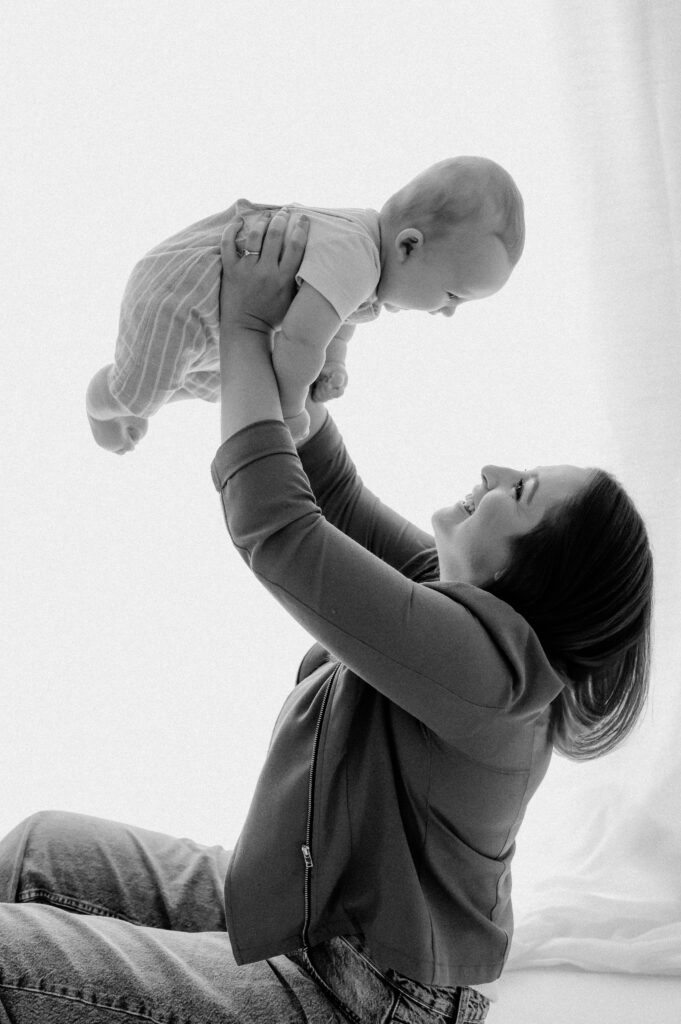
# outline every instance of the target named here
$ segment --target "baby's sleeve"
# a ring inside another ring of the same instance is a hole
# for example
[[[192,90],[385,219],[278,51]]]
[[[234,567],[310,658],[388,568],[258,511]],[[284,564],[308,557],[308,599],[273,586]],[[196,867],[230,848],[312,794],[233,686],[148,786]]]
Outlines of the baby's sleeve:
[[[347,227],[342,223],[331,225],[312,219],[306,251],[296,278],[298,285],[305,281],[327,299],[343,322],[375,292],[380,276],[380,262],[377,247],[370,237],[356,228]]]

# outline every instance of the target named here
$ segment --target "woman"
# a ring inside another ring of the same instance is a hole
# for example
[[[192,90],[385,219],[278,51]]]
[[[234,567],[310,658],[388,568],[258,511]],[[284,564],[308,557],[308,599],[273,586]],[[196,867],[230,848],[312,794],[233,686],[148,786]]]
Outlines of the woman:
[[[212,470],[231,538],[260,581],[316,639],[280,714],[244,829],[233,853],[77,815],[36,814],[0,843],[0,997],[9,1021],[121,1021],[127,1015],[154,1021],[482,1021],[489,1002],[476,987],[500,976],[511,940],[510,866],[517,832],[529,800],[547,770],[553,746],[573,757],[592,757],[611,749],[630,730],[642,709],[647,689],[652,563],[643,523],[619,485],[603,472],[559,465],[522,472],[488,465],[468,498],[433,514],[434,539],[381,504],[362,484],[324,407],[310,403],[311,433],[298,455],[282,420],[271,360],[271,334],[289,304],[307,233],[303,219],[296,222],[285,245],[286,213],[251,230],[244,259],[236,257],[236,223],[223,238],[224,288],[221,307],[222,439]]]

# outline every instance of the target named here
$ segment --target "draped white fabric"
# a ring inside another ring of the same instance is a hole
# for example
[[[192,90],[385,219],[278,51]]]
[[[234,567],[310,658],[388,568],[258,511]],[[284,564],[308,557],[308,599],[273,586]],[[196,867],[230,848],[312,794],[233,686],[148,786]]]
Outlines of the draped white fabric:
[[[8,130],[2,158],[3,333],[2,470],[4,570],[10,582],[3,612],[3,736],[0,744],[1,832],[41,806],[80,811],[230,846],[238,835],[281,702],[309,639],[268,599],[229,547],[208,472],[218,439],[217,409],[185,402],[159,413],[139,451],[121,461],[96,450],[83,415],[83,394],[90,375],[111,358],[121,292],[134,261],[159,240],[245,195],[257,201],[376,207],[416,172],[447,155],[484,152],[509,168],[527,200],[528,244],[507,288],[488,302],[466,304],[453,321],[387,314],[356,335],[349,357],[351,387],[334,412],[367,484],[425,528],[431,511],[467,493],[485,461],[522,466],[569,462],[611,469],[630,490],[648,523],[656,558],[655,646],[650,707],[643,724],[619,752],[589,765],[555,759],[520,832],[514,872],[516,933],[509,969],[562,963],[602,972],[681,973],[681,0],[383,0],[362,5],[324,0],[230,0],[16,3],[3,10],[2,117]]]
[[[590,970],[668,974],[681,973],[681,550],[681,6],[674,0],[555,1],[547,10],[549,46],[561,77],[562,101],[554,112],[570,147],[574,196],[582,199],[574,214],[581,237],[579,299],[589,304],[589,340],[595,355],[600,400],[629,479],[636,479],[656,558],[655,642],[650,710],[643,726],[621,752],[576,773],[556,764],[530,811],[519,845],[516,885],[517,932],[508,968],[568,963]],[[551,805],[562,798],[564,814],[559,837],[551,820]]]

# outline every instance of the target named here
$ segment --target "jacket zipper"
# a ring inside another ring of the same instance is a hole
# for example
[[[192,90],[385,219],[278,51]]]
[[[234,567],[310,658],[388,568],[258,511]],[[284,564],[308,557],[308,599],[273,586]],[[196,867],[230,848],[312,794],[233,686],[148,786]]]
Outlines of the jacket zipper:
[[[308,948],[308,934],[311,916],[311,876],[314,865],[311,852],[312,834],[312,824],[314,804],[314,784],[322,724],[330,693],[333,677],[327,682],[320,709],[317,722],[308,780],[308,805],[305,837],[305,841],[301,848],[305,866],[304,889],[304,921],[302,933],[302,942],[304,950]]]

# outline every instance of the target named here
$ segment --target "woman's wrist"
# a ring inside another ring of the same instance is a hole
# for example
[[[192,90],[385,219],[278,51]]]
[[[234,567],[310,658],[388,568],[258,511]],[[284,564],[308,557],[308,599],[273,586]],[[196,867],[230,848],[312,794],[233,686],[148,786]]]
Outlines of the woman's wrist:
[[[221,437],[223,442],[240,430],[254,422],[282,418],[280,398],[272,365],[269,333],[241,327],[233,329],[229,335],[226,324],[224,335],[221,329],[220,357],[221,361]]]

